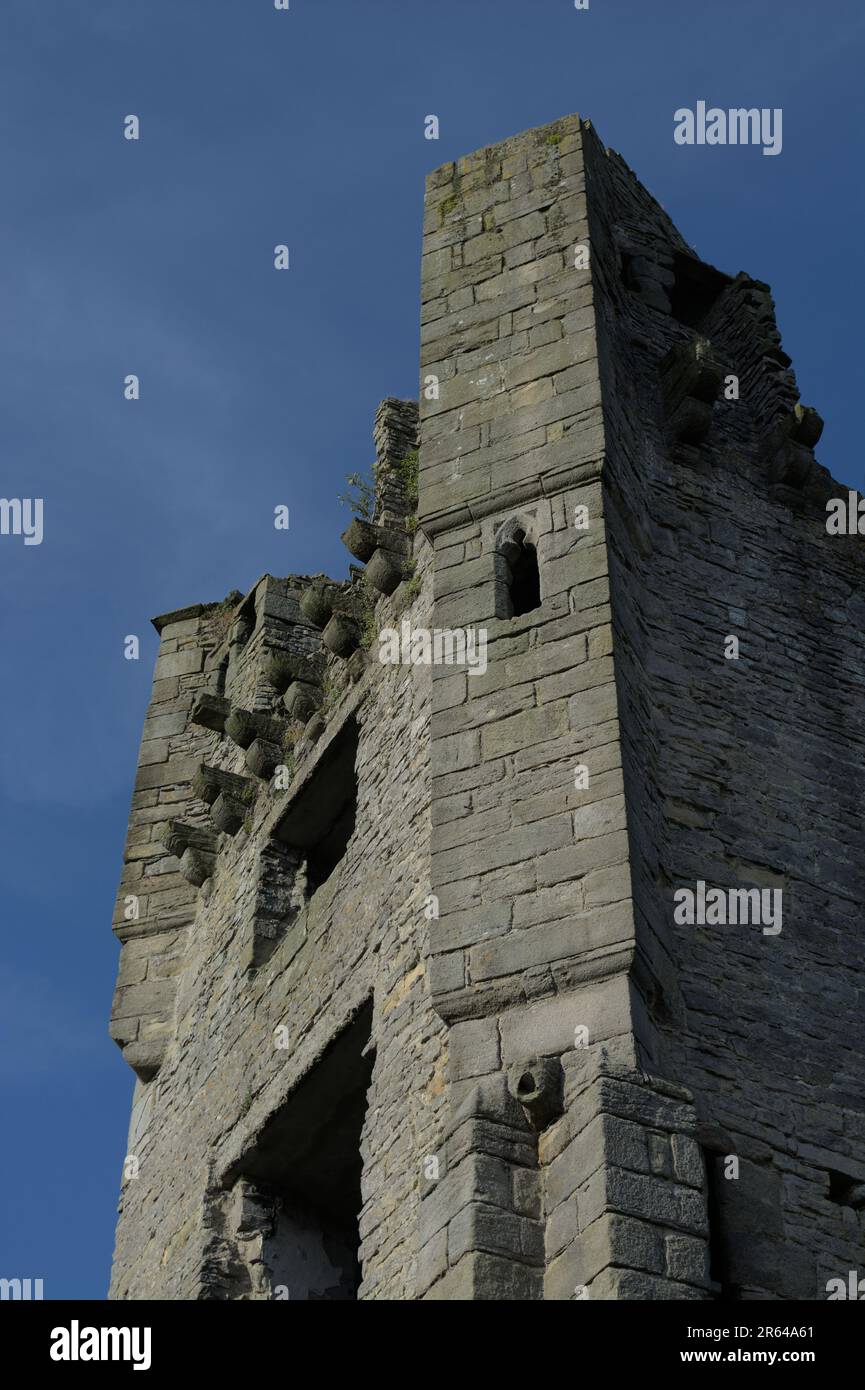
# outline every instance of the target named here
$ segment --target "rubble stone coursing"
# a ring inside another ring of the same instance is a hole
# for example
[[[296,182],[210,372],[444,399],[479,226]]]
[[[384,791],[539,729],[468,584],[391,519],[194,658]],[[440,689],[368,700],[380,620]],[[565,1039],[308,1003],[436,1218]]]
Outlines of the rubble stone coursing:
[[[820,417],[801,406],[765,284],[705,267],[623,162],[575,115],[442,167],[428,177],[424,228],[420,405],[389,399],[377,412],[375,512],[349,526],[350,580],[264,576],[249,593],[157,618],[161,642],[136,779],[115,928],[123,944],[110,1030],[137,1076],[111,1291],[112,1298],[653,1299],[823,1299],[827,1281],[862,1266],[865,1193],[861,922],[863,608],[860,539],[826,536],[825,500],[841,490],[813,458]],[[755,926],[674,926],[673,892],[696,883],[783,890],[783,931],[771,937]],[[379,662],[377,631],[409,620],[413,628],[485,630],[487,670]],[[354,824],[336,868],[317,886],[316,863],[354,765],[358,785]],[[541,605],[510,616],[512,565],[522,543],[536,547]],[[729,634],[740,638],[739,660],[724,658]]]

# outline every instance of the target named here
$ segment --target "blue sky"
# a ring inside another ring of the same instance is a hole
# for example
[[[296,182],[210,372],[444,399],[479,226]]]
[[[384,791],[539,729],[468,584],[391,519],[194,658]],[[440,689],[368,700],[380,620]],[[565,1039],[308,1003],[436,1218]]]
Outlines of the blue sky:
[[[578,110],[629,163],[706,261],[769,281],[803,398],[827,419],[817,457],[846,484],[863,485],[854,417],[862,397],[863,203],[865,10],[859,0],[727,0],[593,0],[585,13],[566,0],[294,0],[285,14],[260,0],[4,0],[0,22],[0,262],[3,271],[1,496],[45,498],[44,543],[0,535],[0,911],[0,1114],[0,1276],[44,1278],[46,1298],[106,1296],[132,1078],[106,1031],[118,950],[109,926],[155,645],[151,615],[247,587],[263,572],[348,572],[339,534],[349,518],[336,501],[347,473],[370,464],[372,416],[384,395],[416,395],[422,179],[430,168],[524,129]],[[783,108],[783,153],[771,159],[752,148],[681,148],[673,142],[673,111],[697,104]],[[273,271],[273,246],[290,245],[292,270]],[[123,660],[123,637],[142,638],[142,660]],[[128,112],[141,117],[140,142],[122,139]],[[273,530],[273,506],[290,506],[290,531]],[[140,375],[141,400],[123,400],[123,378]],[[440,141],[424,140],[424,116],[440,117]]]

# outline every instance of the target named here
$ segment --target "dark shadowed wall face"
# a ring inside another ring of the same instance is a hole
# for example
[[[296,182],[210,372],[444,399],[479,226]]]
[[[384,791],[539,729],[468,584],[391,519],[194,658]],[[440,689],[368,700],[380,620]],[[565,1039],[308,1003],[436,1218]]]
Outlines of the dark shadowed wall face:
[[[857,537],[827,535],[827,499],[846,494],[802,443],[778,445],[799,393],[776,327],[768,287],[742,276],[725,281],[689,267],[690,282],[708,287],[702,295],[676,296],[682,278],[675,234],[633,179],[597,150],[592,228],[598,276],[610,299],[601,337],[606,437],[605,508],[609,533],[615,655],[639,937],[653,978],[646,990],[660,1034],[653,1062],[661,1073],[692,1088],[709,1165],[724,1168],[724,1155],[739,1155],[738,1180],[723,1170],[717,1184],[724,1290],[739,1297],[826,1298],[827,1283],[861,1259],[861,1220],[855,1195],[862,1180],[865,1032],[862,1022],[860,912],[865,876],[858,844],[865,800],[859,709],[865,669],[859,632],[865,567]],[[657,293],[671,290],[665,311],[619,274],[623,252],[654,257]],[[687,893],[699,898],[699,883],[725,892],[725,910],[687,921]],[[717,371],[707,392],[707,366],[695,357],[695,335],[707,336]]]

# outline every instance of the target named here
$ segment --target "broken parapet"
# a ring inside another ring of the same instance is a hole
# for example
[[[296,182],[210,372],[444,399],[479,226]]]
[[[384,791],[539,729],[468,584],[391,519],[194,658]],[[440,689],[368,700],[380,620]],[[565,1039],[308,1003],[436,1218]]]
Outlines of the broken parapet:
[[[412,403],[388,399],[376,415],[376,506],[371,520],[355,519],[346,534],[356,558],[371,561],[366,571],[354,565],[348,582],[317,576],[262,577],[246,596],[233,592],[222,604],[195,605],[153,620],[161,639],[151,703],[146,719],[114,925],[123,947],[111,1024],[112,1034],[141,1078],[156,1074],[172,1031],[177,962],[194,915],[199,891],[207,892],[225,846],[266,815],[269,806],[281,800],[327,726],[341,693],[362,679],[375,626],[375,604],[411,577],[414,528],[405,522],[416,506],[415,474],[403,462],[417,447],[417,407]],[[274,879],[263,863],[273,856],[280,865],[281,906],[260,897],[260,938],[254,934],[250,957],[259,962],[276,938],[275,920],[283,918],[283,929],[293,915],[288,906],[301,863],[297,856],[285,863],[285,846],[263,844],[262,884]],[[366,547],[357,540],[362,533],[371,539]],[[280,769],[280,787],[271,785]]]
[[[375,468],[376,504],[372,517],[354,519],[341,538],[352,554],[366,565],[365,580],[376,592],[391,595],[403,579],[411,575],[412,542],[417,504],[417,409],[414,403],[388,400],[378,410],[375,433],[378,456]]]

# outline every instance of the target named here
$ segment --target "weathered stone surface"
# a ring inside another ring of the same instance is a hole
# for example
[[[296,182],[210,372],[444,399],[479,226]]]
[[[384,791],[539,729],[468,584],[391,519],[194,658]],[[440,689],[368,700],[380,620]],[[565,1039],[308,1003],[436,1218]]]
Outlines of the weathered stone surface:
[[[264,677],[281,693],[295,681],[316,683],[320,677],[322,668],[321,663],[311,660],[309,653],[280,649],[273,649],[267,655],[264,666]]]
[[[398,556],[406,555],[409,551],[408,538],[403,530],[392,527],[374,523],[356,516],[340,538],[352,554],[363,563],[368,563],[379,548]],[[382,478],[383,492],[387,487],[387,477]],[[381,500],[384,506],[385,498]]]
[[[267,780],[272,776],[275,769],[282,761],[283,752],[281,744],[258,736],[247,748],[245,761],[248,768],[257,777]]]
[[[237,833],[250,813],[250,805],[248,801],[238,799],[226,791],[221,791],[211,807],[211,817],[216,828],[232,836]]]
[[[201,764],[193,779],[191,789],[193,795],[212,805],[223,792],[239,800],[251,800],[254,794],[254,785],[249,779],[216,767]]]
[[[346,614],[338,612],[333,614],[327,623],[322,634],[322,640],[327,648],[336,655],[345,658],[349,657],[358,646],[360,641],[360,634],[357,625],[351,617]]]
[[[155,672],[155,679],[165,679],[173,677],[181,677],[195,674],[201,671],[203,664],[203,652],[193,649],[167,653],[158,657]]]
[[[371,522],[359,517],[354,517],[352,521],[342,534],[341,540],[353,556],[363,563],[367,562],[371,557],[379,543],[377,530]]]
[[[702,264],[626,165],[575,115],[434,171],[428,182],[422,281],[421,375],[438,377],[436,399],[383,402],[376,419],[375,512],[345,533],[372,586],[386,559],[374,606],[357,565],[346,580],[264,576],[247,595],[166,618],[136,782],[114,927],[123,944],[110,1030],[138,1075],[130,1142],[141,1172],[123,1187],[112,1298],[336,1299],[815,1299],[861,1260],[865,1119],[860,943],[865,785],[857,722],[865,680],[861,547],[825,531],[825,500],[836,486],[813,456],[823,422],[800,401],[767,286]],[[782,895],[783,929],[674,920],[674,893],[700,884]],[[359,640],[405,619],[424,631],[459,628],[478,637],[477,662],[382,664]],[[722,371],[739,380],[739,395],[719,392]],[[247,800],[246,765],[261,781]]]
[[[238,707],[233,707],[225,723],[225,732],[231,740],[241,748],[247,750],[256,739],[262,739],[272,743],[278,743],[281,737],[282,729],[279,721],[257,711],[251,711]]]
[[[322,703],[323,693],[319,687],[306,681],[294,680],[289,686],[283,698],[285,709],[292,718],[304,721],[309,718]]]
[[[200,693],[193,705],[190,715],[190,721],[203,727],[220,732],[224,730],[226,719],[230,712],[230,702],[223,697],[211,691],[207,690]]]
[[[366,569],[366,577],[374,589],[386,595],[392,594],[402,580],[403,572],[399,559],[394,553],[378,547],[371,557]]]
[[[172,820],[166,823],[161,836],[162,842],[169,853],[178,857],[191,845],[207,853],[215,853],[217,845],[213,832],[204,827],[177,820]]]
[[[322,628],[326,625],[333,611],[333,604],[334,592],[319,585],[312,585],[303,592],[300,601],[300,606],[303,613],[315,626]]]
[[[189,882],[197,887],[201,886],[210,878],[214,871],[216,863],[216,855],[206,853],[193,846],[188,846],[181,855],[179,867],[181,875]]]

